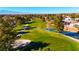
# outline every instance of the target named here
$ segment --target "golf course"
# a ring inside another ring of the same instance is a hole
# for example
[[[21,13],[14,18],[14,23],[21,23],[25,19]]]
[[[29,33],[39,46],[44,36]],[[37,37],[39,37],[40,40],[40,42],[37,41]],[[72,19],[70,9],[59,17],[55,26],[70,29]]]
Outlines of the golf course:
[[[37,18],[33,20],[32,23],[28,24],[28,26],[33,27],[29,30],[24,30],[25,34],[24,32],[19,39],[21,40],[26,39],[27,41],[27,39],[31,40],[31,43],[28,45],[22,48],[18,48],[15,50],[19,50],[24,51],[22,50],[27,51],[78,51],[79,49],[79,42],[76,41],[71,39],[72,38],[67,37],[64,35],[55,31],[56,30],[48,31],[50,30],[46,30],[46,22],[43,22],[41,19]],[[23,25],[19,25],[13,29],[16,30],[14,31],[18,32],[22,29],[24,25],[27,25],[25,24],[21,24]]]

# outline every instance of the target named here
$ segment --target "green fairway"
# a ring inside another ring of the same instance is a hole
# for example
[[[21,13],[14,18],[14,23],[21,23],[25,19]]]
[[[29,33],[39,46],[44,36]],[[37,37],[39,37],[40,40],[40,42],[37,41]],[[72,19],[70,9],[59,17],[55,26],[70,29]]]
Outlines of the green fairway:
[[[66,37],[62,34],[51,31],[46,30],[46,23],[42,21],[39,19],[38,20],[36,19],[32,22],[34,23],[29,24],[29,26],[34,27],[36,27],[31,29],[32,30],[24,30],[29,33],[22,34],[21,38],[19,39],[28,39],[32,41],[32,42],[36,44],[37,45],[27,46],[25,46],[27,47],[23,49],[26,50],[35,50],[39,51],[37,50],[45,51],[49,50],[54,51],[75,51],[79,50],[79,43],[67,37]],[[20,30],[18,29],[20,29],[24,26],[22,25],[26,25],[24,24],[19,26],[18,26],[13,30],[18,31]],[[42,46],[43,45],[45,46]]]

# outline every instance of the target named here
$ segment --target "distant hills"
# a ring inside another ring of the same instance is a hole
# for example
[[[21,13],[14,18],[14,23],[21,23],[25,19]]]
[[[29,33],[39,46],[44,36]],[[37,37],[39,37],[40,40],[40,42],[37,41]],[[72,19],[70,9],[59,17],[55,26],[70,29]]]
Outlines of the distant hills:
[[[11,10],[13,11],[9,10],[0,10],[0,15],[7,14],[44,14],[42,13],[32,13],[34,12],[30,13],[28,12],[24,12],[22,11],[23,12],[19,11],[21,12],[15,11]],[[43,13],[46,14],[79,14],[79,13]]]
[[[11,11],[7,10],[0,10],[0,14],[21,14],[22,12]]]

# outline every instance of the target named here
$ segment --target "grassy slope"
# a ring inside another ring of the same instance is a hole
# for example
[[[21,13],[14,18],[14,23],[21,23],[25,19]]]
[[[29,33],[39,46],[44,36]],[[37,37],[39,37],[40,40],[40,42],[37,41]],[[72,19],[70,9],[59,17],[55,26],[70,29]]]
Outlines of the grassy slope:
[[[29,39],[33,41],[31,42],[39,42],[39,41],[44,43],[48,43],[49,45],[43,48],[42,50],[47,50],[45,49],[50,48],[50,50],[60,51],[62,51],[60,50],[65,51],[63,50],[68,51],[66,50],[70,51],[71,49],[71,51],[75,50],[79,50],[79,45],[78,47],[79,43],[76,42],[71,39],[66,37],[61,34],[55,32],[51,32],[46,30],[45,29],[46,26],[44,22],[40,21],[40,19],[36,20],[35,19],[34,23],[28,25],[33,26],[37,27],[36,28],[29,30],[29,33],[23,34],[21,38],[22,39]],[[19,27],[15,29],[21,28]]]

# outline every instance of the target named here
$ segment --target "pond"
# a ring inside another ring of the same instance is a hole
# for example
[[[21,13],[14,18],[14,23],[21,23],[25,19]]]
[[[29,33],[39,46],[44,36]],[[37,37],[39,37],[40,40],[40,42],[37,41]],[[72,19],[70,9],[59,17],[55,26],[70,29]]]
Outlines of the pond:
[[[62,34],[69,36],[74,38],[79,39],[79,34],[75,32],[67,32],[63,31]]]

